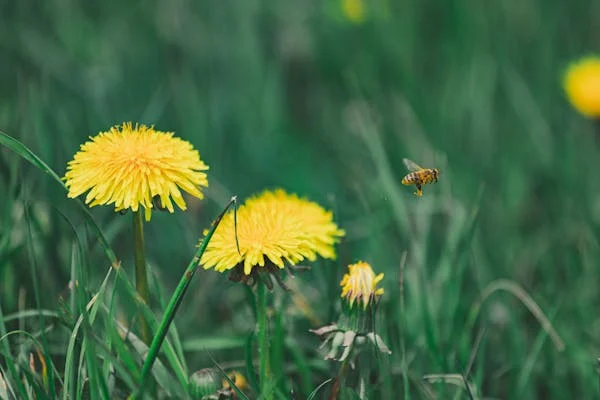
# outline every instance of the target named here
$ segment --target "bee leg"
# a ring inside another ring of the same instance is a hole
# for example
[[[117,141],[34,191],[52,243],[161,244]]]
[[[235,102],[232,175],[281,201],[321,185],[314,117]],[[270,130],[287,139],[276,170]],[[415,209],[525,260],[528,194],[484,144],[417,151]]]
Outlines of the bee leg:
[[[422,186],[420,184],[416,184],[417,192],[413,193],[417,196],[420,197],[422,196]]]

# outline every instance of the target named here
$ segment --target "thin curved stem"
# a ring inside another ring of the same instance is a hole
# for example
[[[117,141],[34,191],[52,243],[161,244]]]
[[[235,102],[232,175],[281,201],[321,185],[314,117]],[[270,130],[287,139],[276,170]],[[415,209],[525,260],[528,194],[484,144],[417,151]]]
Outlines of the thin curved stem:
[[[186,269],[178,285],[168,303],[157,331],[150,346],[142,368],[139,391],[131,397],[136,398],[141,398],[145,389],[145,384],[162,345],[166,336],[170,326],[174,319],[178,309],[189,286],[192,278],[198,268],[200,260],[211,238],[223,217],[229,209],[238,199],[234,196],[215,220],[203,240]]]

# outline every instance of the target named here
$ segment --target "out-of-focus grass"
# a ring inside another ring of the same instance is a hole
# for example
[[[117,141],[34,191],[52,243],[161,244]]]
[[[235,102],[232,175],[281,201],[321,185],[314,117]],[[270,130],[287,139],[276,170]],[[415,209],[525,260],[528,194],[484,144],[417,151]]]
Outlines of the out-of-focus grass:
[[[233,193],[243,198],[266,187],[282,186],[331,207],[348,235],[340,247],[337,268],[323,262],[299,278],[299,287],[321,323],[335,319],[339,279],[346,264],[363,258],[386,275],[378,327],[394,353],[373,365],[371,398],[396,398],[402,392],[401,334],[404,338],[411,394],[416,398],[455,393],[456,387],[422,381],[425,374],[464,373],[471,356],[475,356],[469,377],[480,395],[501,398],[592,398],[598,395],[595,361],[600,351],[600,319],[592,312],[598,304],[600,211],[599,146],[594,125],[572,112],[562,97],[559,77],[569,59],[597,49],[598,5],[586,0],[570,4],[559,1],[447,2],[406,0],[368,2],[364,22],[356,25],[345,19],[337,2],[182,1],[129,4],[112,0],[96,4],[53,0],[40,4],[29,1],[3,3],[0,28],[0,127],[23,142],[60,174],[85,138],[129,119],[155,125],[192,142],[210,166],[208,200],[188,202],[190,209],[172,216],[157,214],[147,228],[148,257],[158,286],[169,296],[204,228]],[[97,293],[110,263],[59,186],[2,147],[0,151],[0,304],[3,317],[38,307],[55,311],[70,279],[83,281],[70,311],[82,316],[92,294]],[[245,291],[214,272],[200,271],[176,319],[189,371],[213,366],[203,347],[209,346],[221,366],[245,370],[246,341],[254,320]],[[135,356],[117,346],[119,335],[115,309],[97,310],[111,344],[98,342],[84,317],[80,328],[84,339],[67,355],[65,348],[76,321],[41,336],[41,329],[53,325],[51,318],[19,318],[0,325],[0,335],[20,327],[36,335],[60,375],[67,363],[87,365],[93,397],[110,390],[113,373],[80,348],[119,358],[118,387],[125,390],[135,385]],[[291,303],[292,294],[276,294],[275,304],[282,314],[276,329],[284,375],[279,390],[294,388],[305,396],[334,372],[315,352],[318,342],[305,331],[315,325]],[[497,292],[485,300],[474,327],[468,327],[469,312],[486,286],[498,279],[514,280],[538,303],[564,341],[567,348],[558,352],[534,316],[513,295]],[[130,266],[128,220],[105,208],[91,210],[124,266]],[[439,185],[426,186],[422,200],[398,184],[404,173],[402,157],[443,170]],[[31,343],[14,334],[1,343],[0,372],[9,377],[13,361],[27,366]],[[398,277],[402,252],[408,252],[404,281],[404,313],[400,312]],[[74,386],[84,378],[71,375],[60,378]],[[478,332],[484,332],[477,352],[473,349]],[[19,394],[20,381],[10,381],[12,389]],[[206,339],[225,338],[208,346]],[[163,375],[159,382],[177,382]]]

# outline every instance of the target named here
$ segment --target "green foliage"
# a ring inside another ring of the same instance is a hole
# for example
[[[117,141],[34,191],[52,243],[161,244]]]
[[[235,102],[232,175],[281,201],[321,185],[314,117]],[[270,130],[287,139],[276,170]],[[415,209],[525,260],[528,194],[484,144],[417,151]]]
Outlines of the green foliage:
[[[318,339],[307,330],[335,321],[339,312],[339,281],[347,265],[363,258],[386,277],[375,325],[393,354],[361,358],[340,392],[348,398],[487,398],[597,398],[599,377],[594,367],[600,352],[600,318],[592,311],[600,302],[600,197],[598,125],[577,115],[563,98],[559,80],[567,61],[595,49],[596,9],[592,1],[400,1],[368,1],[364,22],[356,25],[344,18],[337,0],[323,2],[281,1],[128,2],[22,1],[4,4],[0,18],[1,71],[0,128],[17,140],[0,133],[0,398],[124,399],[139,388],[146,346],[136,335],[136,318],[145,317],[154,332],[204,230],[235,193],[242,200],[267,187],[283,187],[333,209],[336,221],[347,233],[335,263],[317,261],[308,272],[296,276],[290,294],[276,289],[269,304],[271,319],[271,365],[278,369],[270,388],[277,398],[326,398],[336,383],[339,364],[323,360]],[[210,167],[207,200],[189,199],[187,212],[157,213],[145,229],[152,301],[148,306],[138,300],[132,285],[133,260],[129,218],[114,213],[109,207],[90,209],[67,197],[59,179],[79,145],[91,136],[125,120],[150,124],[190,141]],[[249,374],[247,396],[258,398],[256,339],[251,338],[256,311],[245,289],[213,271],[199,270],[176,316],[153,370],[148,395],[186,397],[190,372],[208,368]],[[403,156],[441,171],[439,184],[425,186],[423,198],[413,196],[413,189],[401,186]]]

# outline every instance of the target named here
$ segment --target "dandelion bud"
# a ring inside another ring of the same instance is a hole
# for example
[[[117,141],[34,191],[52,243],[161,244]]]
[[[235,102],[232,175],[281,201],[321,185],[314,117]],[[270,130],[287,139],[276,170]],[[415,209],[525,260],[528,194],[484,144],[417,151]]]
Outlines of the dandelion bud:
[[[188,386],[189,392],[192,399],[201,399],[210,398],[207,397],[215,394],[221,389],[221,378],[218,372],[210,368],[206,368],[195,372],[190,378]]]
[[[355,302],[362,305],[364,311],[368,305],[374,304],[384,292],[384,288],[377,288],[377,284],[383,279],[384,275],[383,273],[376,276],[369,264],[360,260],[359,262],[348,266],[349,272],[345,274],[340,284],[342,287],[341,297],[345,299],[349,306],[353,309]]]

